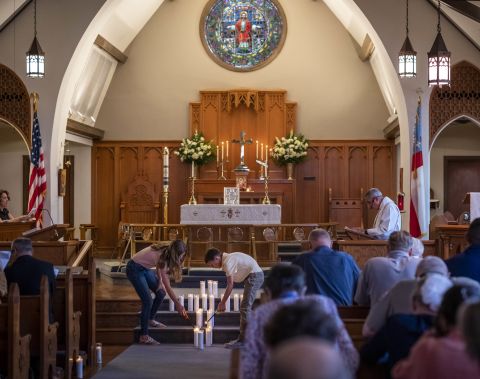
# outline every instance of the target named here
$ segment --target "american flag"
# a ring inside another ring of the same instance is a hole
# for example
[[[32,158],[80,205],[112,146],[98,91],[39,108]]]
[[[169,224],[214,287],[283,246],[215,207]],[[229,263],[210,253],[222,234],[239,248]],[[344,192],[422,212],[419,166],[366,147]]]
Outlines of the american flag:
[[[426,236],[427,232],[426,207],[426,201],[423,166],[422,140],[421,111],[421,99],[419,98],[418,102],[414,134],[411,170],[411,188],[410,215],[410,232],[413,237],[421,238]]]
[[[30,156],[30,165],[29,188],[28,211],[29,212],[34,208],[36,208],[34,216],[37,220],[37,225],[42,224],[42,213],[47,187],[47,183],[43,149],[37,112],[34,112],[32,134],[32,148]]]

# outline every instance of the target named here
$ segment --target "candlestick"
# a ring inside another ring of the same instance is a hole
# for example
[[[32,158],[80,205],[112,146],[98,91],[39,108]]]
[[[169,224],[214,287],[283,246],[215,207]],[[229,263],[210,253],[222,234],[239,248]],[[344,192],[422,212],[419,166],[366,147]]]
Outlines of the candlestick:
[[[229,142],[227,139],[226,144],[226,158],[228,161],[229,151]]]
[[[203,330],[199,330],[198,335],[198,347],[200,350],[204,350],[204,334]]]
[[[184,305],[184,296],[182,295],[181,294],[178,298],[178,300],[181,306],[183,307]]]
[[[209,310],[210,310],[214,311],[215,309],[215,298],[213,294],[211,295],[209,295]]]
[[[192,312],[193,310],[193,294],[188,294],[188,309],[187,307],[188,312]]]
[[[259,142],[260,141],[256,140],[256,152],[255,157],[257,161],[258,158],[258,152],[259,146]]]
[[[196,327],[201,328],[203,327],[203,310],[204,309],[200,308],[196,311]]]
[[[217,144],[216,149],[216,159],[218,165],[220,159],[219,154],[219,147]]]
[[[96,343],[96,363],[98,364],[102,364],[102,343]]]
[[[82,379],[84,378],[83,371],[83,360],[81,356],[78,356],[76,360],[76,377],[80,379]]]
[[[236,312],[240,311],[239,310],[239,296],[238,294],[234,294],[233,300],[234,310]]]
[[[208,295],[212,295],[213,293],[213,282],[212,280],[208,280],[207,284],[208,286]]]
[[[194,346],[198,348],[199,339],[198,335],[200,330],[198,327],[194,327],[193,332],[194,330]]]
[[[265,163],[268,163],[268,154],[269,148],[268,150],[268,145],[266,145],[265,150]]]
[[[205,281],[200,281],[200,294],[203,296],[205,293]]]
[[[261,153],[260,160],[263,161],[263,155],[264,145],[265,144],[261,143],[261,147],[260,152]]]
[[[212,346],[213,342],[213,332],[212,328],[207,327],[205,330],[206,338],[206,346]]]
[[[224,141],[222,141],[221,144],[221,160],[224,161]]]
[[[214,310],[211,310],[211,309],[207,311],[207,327],[209,327],[213,328],[214,326],[214,321],[215,317],[214,314],[215,314]]]
[[[218,298],[218,281],[213,281],[213,294],[215,298]]]
[[[174,303],[172,299],[170,297],[169,300],[169,311],[172,312],[174,311]]]
[[[194,311],[196,312],[199,308],[199,295],[194,295]]]
[[[206,310],[208,309],[207,301],[208,299],[206,294],[202,295],[202,308]]]

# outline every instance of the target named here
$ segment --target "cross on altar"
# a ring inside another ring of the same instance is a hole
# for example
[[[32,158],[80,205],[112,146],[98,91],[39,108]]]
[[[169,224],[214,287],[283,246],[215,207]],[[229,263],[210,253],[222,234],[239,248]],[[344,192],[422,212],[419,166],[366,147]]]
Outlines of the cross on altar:
[[[240,138],[239,140],[235,139],[232,140],[232,143],[236,143],[240,144],[240,163],[235,169],[235,171],[244,171],[248,172],[249,171],[248,166],[247,167],[244,160],[245,156],[245,152],[244,148],[246,144],[251,144],[254,142],[251,138],[247,140],[245,138],[246,132],[242,131],[240,133]]]

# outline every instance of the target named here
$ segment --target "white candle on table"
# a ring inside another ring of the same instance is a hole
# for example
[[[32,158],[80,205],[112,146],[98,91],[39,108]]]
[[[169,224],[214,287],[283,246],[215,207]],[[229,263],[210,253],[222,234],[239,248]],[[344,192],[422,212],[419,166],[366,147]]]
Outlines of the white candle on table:
[[[172,299],[170,297],[169,300],[169,311],[172,312],[174,311],[174,303]]]
[[[194,295],[194,311],[196,312],[199,308],[199,295]]]
[[[214,315],[214,311],[212,310],[208,310],[207,313],[207,327],[209,327],[213,328],[214,326],[214,319],[215,319]]]
[[[98,364],[102,364],[102,343],[96,343],[96,363]]]
[[[226,158],[228,162],[229,152],[229,142],[227,139],[226,144]]]
[[[203,310],[204,309],[200,308],[196,311],[196,327],[201,328],[203,327]]]
[[[221,158],[223,162],[224,160],[224,143],[222,140],[221,145]]]
[[[263,155],[264,145],[265,144],[261,143],[261,147],[260,154],[261,152],[260,160],[263,161]]]
[[[238,312],[239,310],[239,296],[238,294],[234,294],[233,300],[234,306],[234,311]]]
[[[219,153],[219,147],[217,144],[216,149],[216,158],[218,164],[219,162],[219,158],[220,160]]]
[[[202,295],[202,297],[205,293],[205,281],[200,281],[200,295]]]
[[[213,329],[208,327],[205,329],[206,339],[206,346],[212,346],[213,342]]]
[[[265,152],[265,162],[268,163],[268,151],[269,153],[268,145],[266,145]]]
[[[200,330],[198,327],[194,327],[193,332],[194,330],[194,346],[197,347],[198,347],[198,334]]]
[[[203,330],[199,330],[198,335],[198,347],[200,350],[204,350],[204,334]]]
[[[215,309],[215,298],[213,294],[209,296],[209,310],[210,310],[214,311]]]
[[[193,310],[193,294],[188,294],[188,305],[187,303],[188,307],[187,308],[188,312],[192,312]]]
[[[207,299],[208,301],[208,299],[206,294],[205,294],[203,295],[202,296],[202,308],[206,310],[208,309]]]
[[[83,369],[83,360],[81,356],[78,356],[76,360],[76,377],[80,379],[82,379],[84,378]]]
[[[213,282],[212,280],[208,280],[207,284],[208,286],[208,295],[212,295],[213,293]]]
[[[218,298],[218,281],[213,281],[213,294],[215,298]]]

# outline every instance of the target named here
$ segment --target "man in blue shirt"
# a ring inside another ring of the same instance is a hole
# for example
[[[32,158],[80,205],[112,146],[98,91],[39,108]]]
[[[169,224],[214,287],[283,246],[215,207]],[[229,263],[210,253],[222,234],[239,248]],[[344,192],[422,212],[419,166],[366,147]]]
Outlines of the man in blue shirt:
[[[295,259],[292,263],[301,267],[306,274],[307,294],[319,294],[329,297],[334,301],[336,305],[347,306],[352,305],[354,295],[360,271],[352,256],[344,252],[336,251],[331,248],[332,242],[329,233],[323,229],[319,228],[311,231],[309,235],[309,240],[312,250],[304,253]]]
[[[480,218],[476,218],[471,224],[466,234],[466,238],[470,245],[465,251],[445,261],[450,273],[453,276],[460,276],[467,277],[480,282]]]

